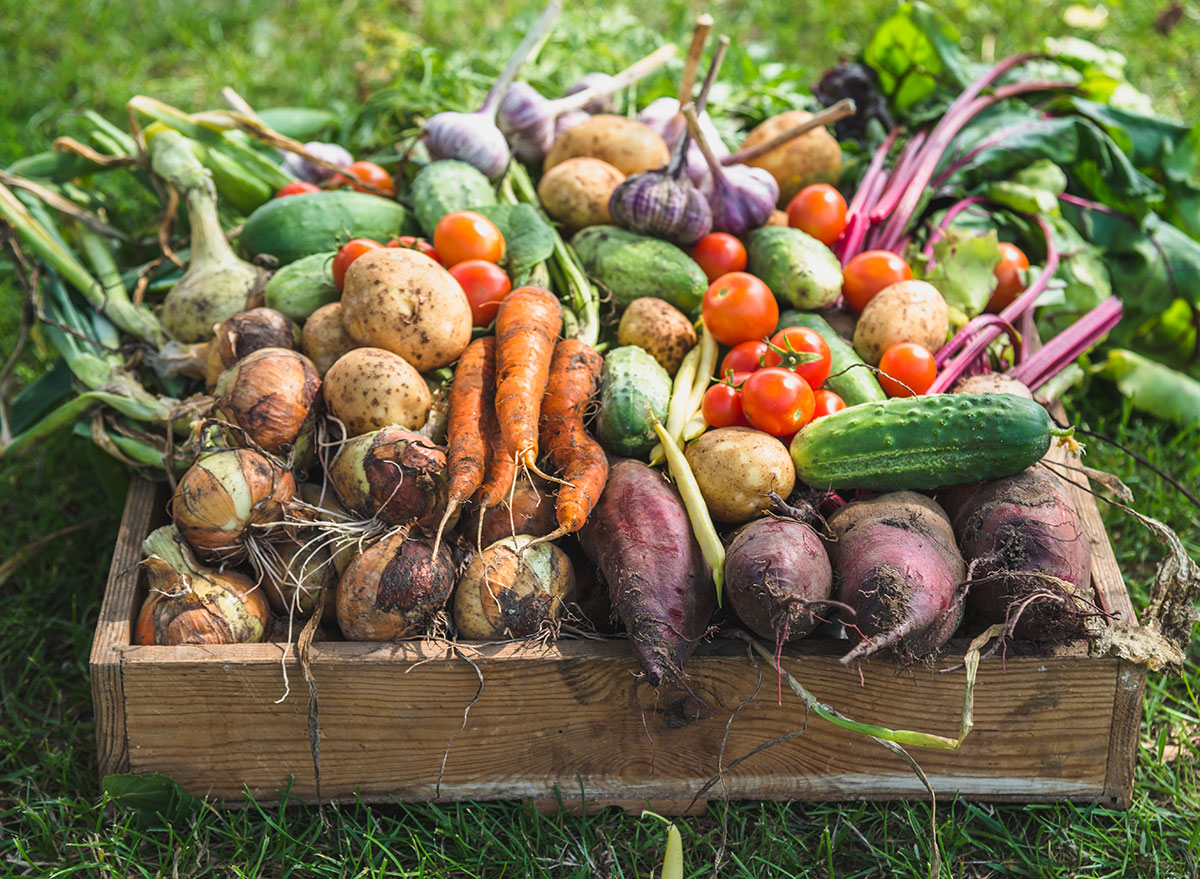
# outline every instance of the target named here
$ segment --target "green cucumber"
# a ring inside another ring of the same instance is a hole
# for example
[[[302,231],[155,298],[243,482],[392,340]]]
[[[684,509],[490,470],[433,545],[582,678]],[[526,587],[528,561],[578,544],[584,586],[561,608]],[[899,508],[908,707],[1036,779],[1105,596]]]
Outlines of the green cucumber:
[[[610,293],[622,309],[638,298],[653,297],[665,300],[687,315],[697,312],[709,283],[702,269],[684,251],[663,240],[637,234],[615,226],[599,225],[583,229],[572,238],[571,243],[585,270],[599,285]]]
[[[605,356],[602,378],[600,409],[595,424],[596,436],[603,447],[615,454],[633,457],[646,455],[658,441],[651,415],[665,421],[671,395],[672,381],[665,369],[644,349],[632,345],[613,349]]]
[[[1045,409],[1035,401],[1008,394],[938,394],[859,404],[812,422],[795,435],[790,451],[798,478],[812,487],[837,489],[860,488],[880,491],[924,490],[1004,477],[1021,471],[1040,461],[1049,448],[1052,437],[1070,434],[1056,428]]]
[[[307,256],[286,265],[273,274],[264,289],[264,301],[266,306],[277,310],[294,320],[302,322],[320,307],[339,300],[341,294],[333,280],[331,266],[337,251],[328,251]]]
[[[251,258],[264,254],[274,256],[282,266],[309,255],[335,250],[352,238],[369,238],[382,244],[394,237],[415,232],[409,212],[397,202],[382,197],[350,190],[334,190],[272,199],[259,207],[246,219],[238,239],[238,246],[244,256]]]
[[[413,181],[411,189],[412,201],[418,222],[426,237],[431,239],[438,222],[448,213],[497,203],[493,185],[484,174],[468,163],[456,160],[441,160],[432,162],[420,170]]]
[[[817,309],[832,305],[841,292],[843,276],[840,262],[830,249],[820,241],[798,229],[784,226],[764,226],[750,233],[746,239],[748,265],[747,271],[762,279],[780,301],[798,309]]]
[[[777,329],[798,326],[808,328],[818,333],[829,346],[831,357],[831,373],[824,385],[843,399],[847,406],[854,406],[860,403],[883,401],[888,399],[873,372],[855,352],[852,345],[836,333],[825,319],[813,313],[791,310],[781,313]]]

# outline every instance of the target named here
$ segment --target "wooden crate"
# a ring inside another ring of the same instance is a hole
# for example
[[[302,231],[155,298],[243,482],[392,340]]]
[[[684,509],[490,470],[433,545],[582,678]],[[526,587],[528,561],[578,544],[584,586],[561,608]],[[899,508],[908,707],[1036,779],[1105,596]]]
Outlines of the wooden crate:
[[[634,679],[637,667],[625,642],[563,641],[550,646],[500,645],[471,650],[475,668],[438,642],[314,644],[314,671],[319,691],[323,799],[333,800],[531,799],[546,807],[615,805],[679,813],[717,769],[721,742],[734,709],[755,692],[758,676],[739,641],[708,644],[688,662],[689,681],[706,706],[678,695],[658,695]],[[132,646],[131,625],[146,589],[137,569],[142,538],[164,519],[165,493],[151,482],[133,482],[90,657],[101,773],[166,773],[193,793],[237,803],[247,789],[260,801],[276,800],[283,791],[312,802],[316,795],[307,731],[307,692],[292,649],[286,663],[292,691],[282,702],[284,645],[270,643],[208,647]],[[1048,654],[985,661],[976,683],[975,728],[958,752],[911,748],[939,794],[986,801],[1090,801],[1124,809],[1130,802],[1145,670],[1116,658],[1091,659],[1084,644],[1067,644]],[[927,794],[905,763],[866,738],[843,731],[807,714],[785,687],[780,705],[769,669],[760,688],[729,725],[725,765],[774,737],[805,727],[804,735],[755,755],[732,770],[705,798],[815,800],[920,798]],[[785,666],[819,698],[856,720],[954,736],[959,722],[964,676],[872,661],[859,670],[838,665],[846,642],[811,640],[785,652]],[[1134,614],[1093,498],[1075,486],[1071,488],[1093,551],[1093,580],[1105,608],[1123,620]],[[966,642],[953,642],[947,656],[963,655]]]

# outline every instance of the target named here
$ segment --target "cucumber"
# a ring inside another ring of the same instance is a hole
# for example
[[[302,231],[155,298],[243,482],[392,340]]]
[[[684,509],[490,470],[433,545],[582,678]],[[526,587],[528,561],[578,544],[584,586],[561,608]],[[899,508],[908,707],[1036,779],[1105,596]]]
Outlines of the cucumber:
[[[612,295],[619,307],[624,308],[637,298],[653,297],[665,300],[686,314],[693,314],[698,310],[709,283],[703,271],[685,252],[666,241],[638,234],[610,225],[599,225],[583,229],[573,237],[571,243],[587,273]]]
[[[484,174],[468,163],[456,160],[442,160],[432,162],[420,170],[413,181],[411,191],[413,204],[419,225],[426,236],[432,238],[437,223],[448,213],[496,203],[496,196],[492,184]]]
[[[238,239],[238,245],[243,255],[250,258],[263,254],[273,255],[282,266],[312,254],[335,250],[351,238],[367,238],[383,243],[400,234],[411,234],[415,231],[410,214],[403,206],[389,199],[351,190],[335,190],[273,199],[258,207],[245,221]]]
[[[850,343],[837,334],[823,317],[812,313],[789,310],[780,315],[777,330],[795,326],[806,327],[818,333],[826,342],[829,347],[831,356],[831,375],[824,385],[843,399],[847,406],[854,406],[860,403],[883,401],[888,399],[872,371],[857,354]]]
[[[657,439],[650,412],[661,421],[666,418],[673,384],[666,370],[644,349],[632,345],[613,349],[605,356],[602,378],[600,409],[595,424],[597,438],[604,448],[615,454],[632,457],[645,455],[656,445]]]
[[[281,312],[291,319],[302,322],[321,306],[340,300],[340,292],[333,280],[331,266],[337,251],[328,251],[303,257],[283,267],[274,273],[263,289],[265,305]]]
[[[784,226],[764,226],[748,234],[746,241],[748,265],[747,271],[761,278],[780,301],[798,309],[816,309],[832,305],[841,292],[843,276],[840,262],[830,249],[820,241],[798,229]]]
[[[798,478],[812,487],[840,489],[859,488],[882,491],[923,490],[999,478],[1017,473],[1037,463],[1049,449],[1052,436],[1067,434],[1056,429],[1044,407],[1034,401],[1007,394],[936,394],[860,404],[814,421],[797,433],[790,450]]]

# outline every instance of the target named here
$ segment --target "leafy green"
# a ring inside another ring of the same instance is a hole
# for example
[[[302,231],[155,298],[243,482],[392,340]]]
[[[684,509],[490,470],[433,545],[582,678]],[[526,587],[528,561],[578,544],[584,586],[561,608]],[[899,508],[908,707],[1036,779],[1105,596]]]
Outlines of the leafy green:
[[[1101,375],[1115,382],[1120,392],[1130,400],[1134,408],[1160,418],[1171,421],[1185,428],[1200,425],[1200,382],[1131,351],[1116,349],[1110,350]]]
[[[994,271],[1001,258],[996,229],[982,234],[952,225],[932,248],[936,262],[923,278],[937,288],[949,306],[971,317],[982,313],[996,285]]]
[[[973,80],[976,72],[960,48],[961,36],[948,20],[925,3],[914,0],[900,3],[896,12],[880,24],[863,50],[863,60],[879,74],[881,89],[898,112],[905,113],[935,94],[940,88],[957,92]]]
[[[549,259],[554,254],[555,242],[553,229],[533,206],[526,204],[495,204],[472,208],[487,217],[499,228],[504,238],[506,247],[505,267],[514,287],[521,286],[527,283],[535,267]]]
[[[148,815],[161,815],[168,820],[180,820],[197,812],[203,806],[201,802],[183,789],[175,780],[160,772],[149,776],[142,776],[131,774],[119,774],[104,776],[102,783],[103,792],[116,807]]]

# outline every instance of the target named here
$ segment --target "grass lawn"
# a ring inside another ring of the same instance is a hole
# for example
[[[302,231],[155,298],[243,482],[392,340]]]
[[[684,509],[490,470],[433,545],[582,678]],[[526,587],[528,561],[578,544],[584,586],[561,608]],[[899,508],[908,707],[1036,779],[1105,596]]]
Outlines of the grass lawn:
[[[0,561],[46,534],[76,523],[89,523],[0,577],[0,875],[63,876],[645,876],[658,866],[665,837],[662,825],[610,812],[588,818],[545,817],[517,804],[351,807],[329,809],[326,827],[312,808],[247,805],[245,809],[181,809],[166,817],[114,810],[103,802],[96,771],[87,657],[125,487],[122,471],[84,439],[62,435],[28,458],[0,463]],[[62,115],[91,107],[119,122],[128,96],[146,93],[190,109],[216,105],[219,88],[232,84],[255,105],[351,106],[363,78],[385,68],[389,53],[419,40],[468,49],[533,2],[348,1],[337,5],[308,0],[209,5],[145,1],[84,4],[52,0],[31,7],[0,0],[0,53],[9,86],[0,94],[0,166],[47,144],[71,124]],[[937,815],[950,876],[1197,877],[1200,871],[1200,654],[1194,646],[1183,678],[1149,680],[1133,808],[1123,813],[1085,805],[1029,806],[945,804]],[[926,876],[929,868],[928,811],[924,804],[737,804],[684,822],[688,875],[709,875],[728,820],[722,876]],[[1020,0],[945,0],[937,3],[959,26],[971,51],[1003,54],[1036,46],[1042,36],[1076,33],[1127,53],[1132,82],[1152,94],[1165,114],[1192,120],[1200,106],[1200,10],[1185,3],[1182,20],[1167,37],[1153,27],[1161,4],[1127,0],[1108,3],[1108,23],[1097,33],[1071,31],[1063,22],[1064,3],[1031,4]],[[782,61],[816,74],[841,56],[854,53],[890,4],[881,0],[714,2],[707,8],[738,42],[761,41]],[[1121,440],[1191,487],[1200,486],[1200,438],[1127,413],[1110,386],[1097,385],[1068,405],[1070,418]],[[1092,442],[1088,463],[1120,475],[1137,494],[1139,509],[1177,528],[1193,556],[1200,557],[1195,510],[1148,472],[1110,448]],[[1136,602],[1143,602],[1159,548],[1135,523],[1107,514],[1117,553]],[[0,360],[15,344],[21,309],[9,269],[0,263]],[[639,9],[649,25],[679,35],[694,5],[672,0]],[[45,369],[50,355],[34,341],[16,368],[19,385]],[[572,5],[604,18],[608,5],[589,1]]]

